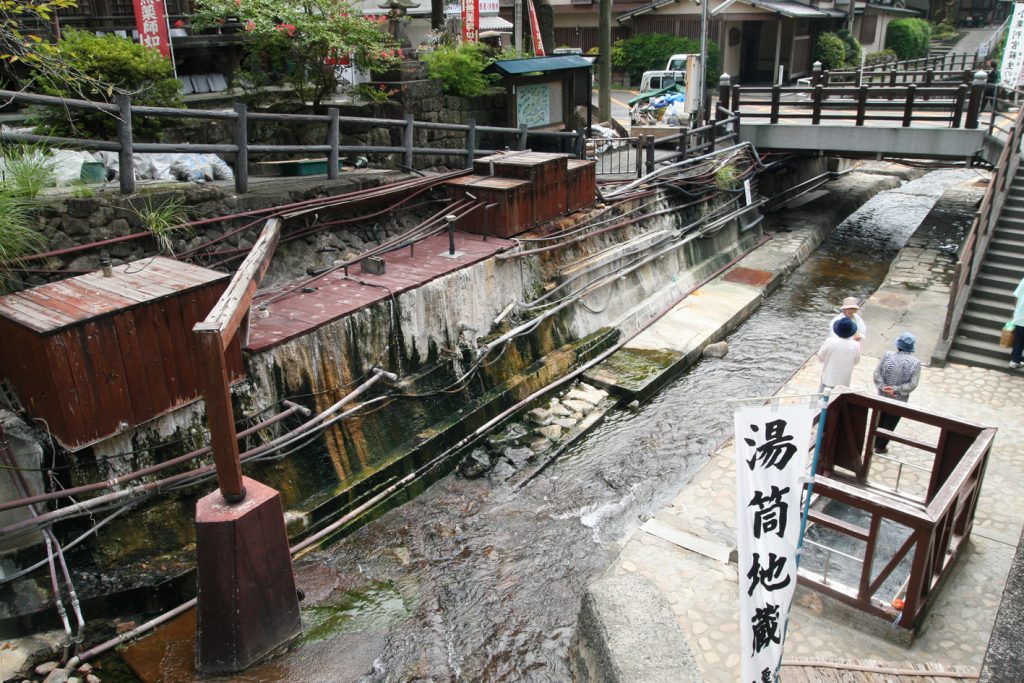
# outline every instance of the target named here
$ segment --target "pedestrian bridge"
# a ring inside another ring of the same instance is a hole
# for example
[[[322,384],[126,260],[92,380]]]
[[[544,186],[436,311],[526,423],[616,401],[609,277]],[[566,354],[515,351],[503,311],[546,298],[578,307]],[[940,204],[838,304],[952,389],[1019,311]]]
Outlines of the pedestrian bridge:
[[[965,161],[977,159],[994,166],[1003,147],[999,141],[1016,118],[1016,113],[981,112],[985,102],[986,72],[973,70],[939,71],[931,69],[922,71],[823,72],[816,70],[806,85],[791,87],[749,87],[731,83],[726,74],[720,82],[718,118],[739,117],[739,140],[752,142],[759,151],[804,152],[845,156],[919,158]]]

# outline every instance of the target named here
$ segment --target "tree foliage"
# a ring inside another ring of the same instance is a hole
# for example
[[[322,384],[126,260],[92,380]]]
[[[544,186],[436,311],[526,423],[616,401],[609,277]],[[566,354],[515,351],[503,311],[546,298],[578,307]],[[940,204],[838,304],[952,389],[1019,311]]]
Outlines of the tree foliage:
[[[170,107],[181,107],[180,84],[174,76],[171,64],[157,51],[116,35],[96,36],[89,32],[68,30],[54,47],[54,55],[76,73],[84,75],[86,79],[70,84],[64,79],[56,76],[42,65],[33,72],[34,88],[46,94],[68,98],[78,98],[101,102],[111,102],[115,92],[131,92],[133,104]],[[113,115],[98,111],[52,107],[35,108],[30,117],[38,132],[56,135],[87,136],[111,140],[116,130],[116,120]],[[133,123],[133,131],[141,137],[155,134],[159,129],[154,122],[142,120]]]
[[[859,67],[862,57],[863,49],[860,43],[849,30],[844,28],[837,31],[836,33],[844,43],[845,53],[845,65],[848,67]]]
[[[490,62],[484,49],[478,43],[465,43],[458,46],[439,46],[430,52],[423,54],[422,58],[427,64],[430,77],[440,79],[446,93],[463,96],[477,96],[485,93],[494,82],[495,78],[482,72]]]
[[[917,18],[907,18],[891,21],[887,27],[885,47],[894,51],[901,60],[927,57],[928,52],[931,29],[927,21]]]
[[[642,78],[643,72],[651,70],[663,70],[672,54],[700,54],[700,41],[682,37],[656,33],[636,35],[624,40],[617,40],[612,48],[612,62],[614,66],[626,70],[632,82],[639,83]],[[714,86],[717,82],[720,75],[720,50],[718,44],[708,41],[707,85]]]
[[[824,70],[835,70],[843,68],[846,64],[846,45],[840,36],[833,32],[820,33],[815,43],[813,55],[814,60],[820,62]]]
[[[317,109],[324,97],[336,88],[337,82],[333,66],[334,60],[346,55],[352,55],[357,67],[375,70],[384,70],[401,60],[401,51],[386,31],[387,16],[364,17],[358,8],[344,0],[198,0],[193,26],[200,29],[215,27],[230,19],[240,21],[250,38],[247,62],[248,69],[247,82],[255,86],[284,81],[291,85],[304,101],[311,101]]]

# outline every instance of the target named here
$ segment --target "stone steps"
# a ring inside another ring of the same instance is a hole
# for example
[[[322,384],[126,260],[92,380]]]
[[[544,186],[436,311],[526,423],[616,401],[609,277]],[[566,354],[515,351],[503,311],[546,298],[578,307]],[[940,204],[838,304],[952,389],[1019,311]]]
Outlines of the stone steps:
[[[1015,175],[971,294],[948,356],[950,362],[1008,371],[1009,350],[999,345],[1003,325],[1012,317],[1015,301],[1013,292],[1024,275],[1024,165]]]

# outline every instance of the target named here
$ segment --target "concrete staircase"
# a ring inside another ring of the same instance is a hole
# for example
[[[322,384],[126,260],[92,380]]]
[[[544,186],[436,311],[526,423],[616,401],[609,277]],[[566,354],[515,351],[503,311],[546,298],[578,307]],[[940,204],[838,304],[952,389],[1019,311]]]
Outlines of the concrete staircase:
[[[1002,327],[1012,316],[1015,301],[1013,291],[1024,276],[1024,164],[1015,176],[971,295],[948,357],[949,362],[1007,370],[1009,360],[1009,349],[998,345]]]

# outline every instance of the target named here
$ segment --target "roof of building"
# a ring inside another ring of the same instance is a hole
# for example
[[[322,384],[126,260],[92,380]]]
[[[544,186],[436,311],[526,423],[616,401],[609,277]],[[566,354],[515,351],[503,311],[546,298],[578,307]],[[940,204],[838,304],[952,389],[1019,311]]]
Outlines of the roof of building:
[[[559,56],[537,57],[524,59],[504,60],[495,62],[486,68],[485,72],[496,72],[506,75],[517,75],[535,72],[544,72],[548,73],[578,69],[591,68],[592,64],[590,60],[577,55],[557,55]]]
[[[846,16],[845,12],[833,9],[822,9],[809,6],[793,0],[739,0],[749,5],[777,13],[787,18],[816,18],[820,19],[831,18],[842,18]]]
[[[510,22],[498,16],[481,15],[479,19],[479,31],[510,31],[514,29],[514,25]]]

